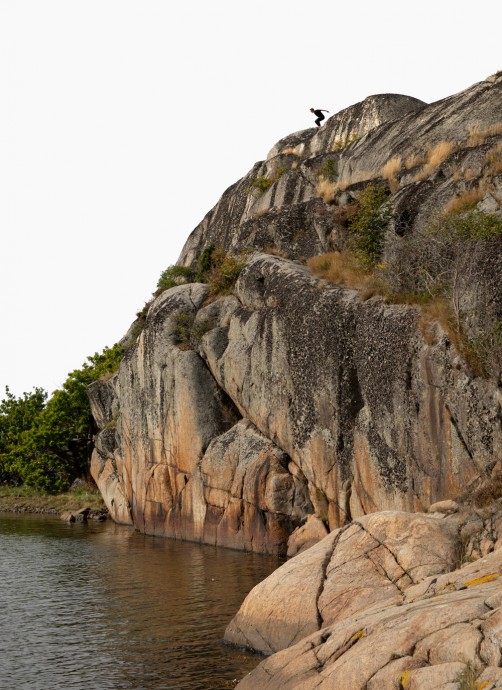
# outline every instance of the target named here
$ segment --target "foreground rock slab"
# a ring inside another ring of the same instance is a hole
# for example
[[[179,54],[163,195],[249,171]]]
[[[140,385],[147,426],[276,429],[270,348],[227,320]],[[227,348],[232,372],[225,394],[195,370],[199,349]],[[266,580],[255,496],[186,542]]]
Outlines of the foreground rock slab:
[[[470,687],[502,688],[502,550],[497,549],[483,558],[457,567],[462,555],[460,534],[468,521],[467,515],[420,515],[387,512],[373,514],[330,534],[318,544],[288,562],[252,591],[227,630],[226,640],[246,645],[267,653],[280,649],[238,684],[239,690],[419,690],[459,690]]]
[[[226,630],[225,639],[231,643],[252,648],[267,654],[281,650],[333,622],[347,619],[376,605],[390,605],[403,603],[405,590],[428,576],[447,572],[453,569],[458,558],[458,535],[455,525],[429,516],[389,511],[365,516],[346,527],[334,531],[315,546],[295,557],[254,588]]]

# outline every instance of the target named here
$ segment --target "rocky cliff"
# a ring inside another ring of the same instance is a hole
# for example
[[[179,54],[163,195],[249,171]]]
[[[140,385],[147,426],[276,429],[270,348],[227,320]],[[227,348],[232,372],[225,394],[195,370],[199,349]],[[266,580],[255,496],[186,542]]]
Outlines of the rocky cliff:
[[[202,253],[214,244],[231,253],[247,252],[243,269],[231,294],[214,295],[207,283],[186,282],[166,290],[151,303],[144,323],[137,323],[124,341],[128,346],[117,375],[90,385],[89,394],[98,432],[91,470],[114,519],[149,533],[256,551],[285,554],[289,537],[311,514],[317,516],[320,535],[380,510],[423,511],[432,503],[477,488],[497,473],[502,455],[500,361],[493,361],[485,372],[474,367],[446,327],[429,315],[426,326],[420,305],[360,291],[355,285],[320,278],[306,261],[321,255],[345,251],[350,242],[347,218],[369,184],[385,191],[387,212],[381,263],[384,267],[403,254],[408,261],[410,238],[419,237],[440,214],[464,203],[485,217],[500,217],[502,193],[502,74],[497,74],[461,93],[431,105],[403,95],[374,96],[329,118],[325,126],[290,135],[274,146],[268,157],[226,192],[188,239],[177,264],[196,269]],[[454,305],[469,343],[485,343],[484,334],[496,335],[502,319],[502,239],[483,230],[457,264]],[[180,339],[180,321],[190,333]]]

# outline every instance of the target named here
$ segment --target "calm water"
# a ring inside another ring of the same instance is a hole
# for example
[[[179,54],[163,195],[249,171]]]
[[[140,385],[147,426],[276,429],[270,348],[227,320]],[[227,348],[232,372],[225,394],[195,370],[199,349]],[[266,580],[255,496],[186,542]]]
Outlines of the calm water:
[[[0,513],[0,690],[165,690],[169,689],[220,690],[233,687],[232,679],[240,678],[257,665],[260,658],[223,645],[221,641],[225,627],[249,590],[279,564],[277,559],[227,550],[149,537],[109,522],[69,525],[59,520],[35,516],[23,517]]]

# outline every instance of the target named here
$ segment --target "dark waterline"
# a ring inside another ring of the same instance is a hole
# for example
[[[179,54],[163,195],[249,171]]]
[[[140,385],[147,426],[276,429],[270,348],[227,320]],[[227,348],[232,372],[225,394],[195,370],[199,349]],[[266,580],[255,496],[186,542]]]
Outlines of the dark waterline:
[[[227,646],[221,642],[225,627],[250,589],[279,565],[278,559],[217,548],[150,537],[109,522],[69,525],[55,518],[0,514],[0,690],[222,690],[234,687],[233,680],[239,679],[256,666],[261,658]]]

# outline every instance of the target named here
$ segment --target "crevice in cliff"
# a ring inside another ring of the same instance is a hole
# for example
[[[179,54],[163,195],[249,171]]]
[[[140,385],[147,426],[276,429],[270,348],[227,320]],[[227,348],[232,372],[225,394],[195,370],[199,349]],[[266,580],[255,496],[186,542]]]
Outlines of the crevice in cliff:
[[[397,565],[400,567],[404,574],[408,576],[413,584],[417,584],[411,574],[407,570],[399,561],[396,556],[389,547],[385,543],[381,541],[375,536],[363,525],[360,522],[356,521],[353,524],[357,525],[373,539],[377,543],[387,551],[392,557]]]
[[[366,556],[370,561],[378,572],[394,586],[403,597],[405,593],[405,588],[400,587],[398,583],[399,583],[401,579],[408,574],[403,571],[398,577],[394,578],[385,570],[383,566],[371,557],[371,553],[381,547],[378,546],[366,553]],[[398,563],[398,567],[402,569]]]
[[[321,667],[324,668],[328,665],[332,665],[362,639],[364,639],[364,628],[351,635],[348,641],[336,650],[328,657],[324,661]],[[320,643],[324,645],[324,641]],[[317,655],[315,655],[317,660]]]
[[[351,526],[349,524],[346,528],[341,528],[336,536],[330,549],[321,563],[321,572],[318,590],[316,594],[315,604],[316,608],[316,617],[319,630],[323,627],[324,621],[319,608],[319,604],[320,598],[324,590],[325,583],[327,579],[327,570],[334,553],[342,534]]]
[[[457,420],[453,414],[448,404],[445,404],[446,409],[448,412],[451,421],[456,431],[458,437],[462,444],[470,459],[473,460],[473,454],[464,438]]]

